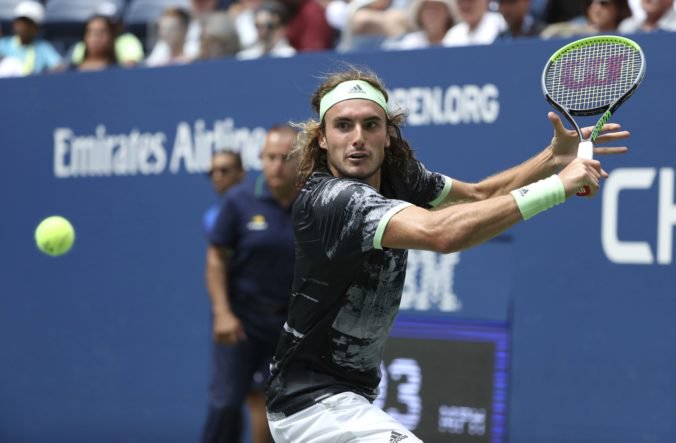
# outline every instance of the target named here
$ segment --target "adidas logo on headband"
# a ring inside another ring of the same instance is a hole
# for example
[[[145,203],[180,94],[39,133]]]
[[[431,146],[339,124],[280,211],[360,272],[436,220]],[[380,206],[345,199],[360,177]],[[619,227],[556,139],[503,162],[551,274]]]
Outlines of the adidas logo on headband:
[[[363,94],[367,93],[361,87],[359,84],[357,84],[354,86],[349,90],[346,92],[349,94],[358,93]]]

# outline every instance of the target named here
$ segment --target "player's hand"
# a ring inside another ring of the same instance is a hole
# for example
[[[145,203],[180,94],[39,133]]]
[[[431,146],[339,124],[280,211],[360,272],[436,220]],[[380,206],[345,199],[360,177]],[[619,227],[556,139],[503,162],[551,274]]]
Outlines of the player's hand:
[[[239,341],[247,339],[246,337],[242,323],[235,315],[230,312],[227,312],[214,315],[213,324],[213,338],[216,342],[228,345],[236,345]]]
[[[554,136],[551,142],[552,151],[557,163],[563,167],[573,161],[577,156],[578,146],[580,142],[576,131],[574,130],[565,128],[559,116],[553,112],[549,112],[548,117],[554,129]],[[621,130],[621,125],[617,123],[607,123],[603,127],[600,134],[596,139],[595,144],[613,143],[628,138],[631,134],[625,130]],[[594,155],[622,154],[628,151],[627,146],[621,146],[617,147],[594,147]],[[581,129],[583,137],[586,138],[590,136],[594,127],[585,127]]]
[[[574,195],[586,186],[589,188],[589,194],[585,197],[592,197],[598,192],[601,178],[607,178],[608,174],[602,169],[599,161],[580,158],[576,158],[571,162],[558,174],[564,186],[566,198]]]

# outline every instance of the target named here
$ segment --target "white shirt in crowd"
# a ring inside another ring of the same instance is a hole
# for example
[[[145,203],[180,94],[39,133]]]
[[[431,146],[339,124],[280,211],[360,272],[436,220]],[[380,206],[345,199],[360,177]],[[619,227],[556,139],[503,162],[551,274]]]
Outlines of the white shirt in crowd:
[[[481,20],[476,28],[472,30],[467,23],[463,22],[456,24],[448,31],[443,40],[443,46],[459,46],[488,44],[492,43],[500,33],[506,29],[507,25],[503,17],[500,13],[490,11],[485,13]]]

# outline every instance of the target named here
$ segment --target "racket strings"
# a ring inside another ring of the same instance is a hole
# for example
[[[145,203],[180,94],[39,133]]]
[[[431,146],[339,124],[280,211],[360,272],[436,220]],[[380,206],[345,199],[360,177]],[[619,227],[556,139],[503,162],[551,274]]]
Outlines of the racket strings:
[[[564,53],[551,65],[545,75],[545,85],[551,97],[563,107],[573,110],[588,110],[606,107],[624,95],[633,85],[638,78],[642,62],[640,52],[630,46],[615,42],[600,42],[576,47]]]

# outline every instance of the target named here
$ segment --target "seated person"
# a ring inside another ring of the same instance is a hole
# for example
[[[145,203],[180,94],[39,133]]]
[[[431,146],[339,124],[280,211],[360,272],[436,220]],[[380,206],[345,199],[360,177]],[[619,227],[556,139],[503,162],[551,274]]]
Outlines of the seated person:
[[[416,0],[412,3],[410,15],[412,23],[418,30],[414,32],[408,33],[395,39],[388,39],[383,44],[383,49],[412,49],[423,48],[431,46],[440,45],[446,33],[457,22],[457,5],[455,0]]]
[[[45,16],[44,6],[36,1],[29,0],[20,2],[15,8],[12,23],[14,35],[5,37],[0,39],[0,56],[3,60],[3,72],[7,75],[28,75],[46,72],[58,68],[61,63],[61,57],[52,44],[47,41],[39,39],[38,35]]]
[[[158,21],[158,42],[162,42],[167,46],[168,51],[154,51],[146,60],[146,66],[158,66],[189,63],[193,59],[185,53],[185,44],[190,21],[190,16],[187,11],[177,7],[170,7],[164,11]]]
[[[238,58],[243,59],[249,59],[267,56],[280,57],[286,57],[293,56],[297,51],[291,46],[286,38],[286,30],[287,16],[286,11],[281,3],[273,2],[269,2],[256,7],[254,11],[254,20],[257,33],[257,41],[253,46],[238,53]]]
[[[123,24],[120,12],[114,3],[106,2],[98,6],[96,15],[100,16],[107,17],[112,24],[115,32],[115,49],[117,60],[121,65],[132,66],[139,64],[144,58],[143,46],[139,39],[131,33],[123,33]],[[80,64],[83,58],[84,52],[84,42],[78,42],[73,48],[71,54],[71,62],[76,65]]]
[[[82,59],[78,64],[72,63],[70,69],[82,71],[96,71],[118,66],[119,64],[116,53],[115,42],[115,38],[116,32],[114,23],[109,20],[106,16],[95,15],[88,20],[86,24],[84,38],[84,51]]]

